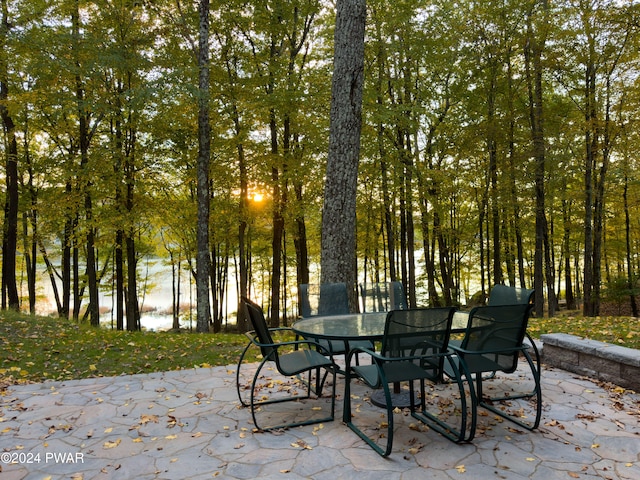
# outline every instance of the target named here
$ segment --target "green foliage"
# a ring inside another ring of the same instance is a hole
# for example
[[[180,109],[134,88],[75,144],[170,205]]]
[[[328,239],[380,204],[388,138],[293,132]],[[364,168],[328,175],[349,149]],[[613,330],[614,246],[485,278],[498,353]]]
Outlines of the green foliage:
[[[248,340],[240,334],[221,334],[209,335],[182,333],[127,332],[94,328],[57,318],[21,315],[4,311],[0,319],[0,350],[2,354],[0,362],[0,385],[51,380],[63,380],[165,371],[235,364]]]
[[[638,296],[639,290],[636,281],[633,287],[629,285],[629,280],[625,277],[620,276],[613,278],[607,283],[605,293],[605,297],[609,300],[619,305],[625,302],[628,302],[631,295]]]

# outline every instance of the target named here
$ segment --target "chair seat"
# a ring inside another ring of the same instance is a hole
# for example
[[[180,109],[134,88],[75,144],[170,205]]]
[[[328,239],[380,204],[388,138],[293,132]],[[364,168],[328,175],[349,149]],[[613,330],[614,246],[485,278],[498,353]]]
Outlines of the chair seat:
[[[312,368],[321,367],[333,367],[333,362],[327,357],[315,350],[307,349],[300,349],[286,354],[281,354],[279,358],[281,370],[283,374],[292,376],[307,371]]]
[[[397,361],[383,364],[383,369],[387,382],[392,383],[407,381],[412,381],[424,379],[431,379],[434,377],[429,372],[418,365],[408,361]],[[353,372],[355,373],[372,388],[379,388],[382,384],[377,365],[372,363],[371,365],[355,366],[352,367]]]
[[[344,341],[329,340],[321,339],[314,340],[333,354],[346,354],[350,349],[355,347],[364,348],[373,348],[372,342],[364,340],[361,340],[348,342],[348,346],[346,349]]]
[[[466,366],[470,374],[503,370],[500,364],[482,355],[470,355],[465,357]],[[444,368],[446,374],[450,377],[455,377],[455,373],[451,367],[447,364]],[[459,364],[459,357],[452,357],[457,367]],[[455,352],[456,347],[450,345]]]

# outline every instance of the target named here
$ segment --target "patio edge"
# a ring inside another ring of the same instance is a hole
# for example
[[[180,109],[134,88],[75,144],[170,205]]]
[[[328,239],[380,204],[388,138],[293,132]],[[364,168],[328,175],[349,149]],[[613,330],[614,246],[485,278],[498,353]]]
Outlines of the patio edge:
[[[640,392],[640,351],[634,349],[583,338],[568,334],[559,333],[541,335],[543,346],[543,357],[544,363],[568,371],[610,382],[625,388]]]

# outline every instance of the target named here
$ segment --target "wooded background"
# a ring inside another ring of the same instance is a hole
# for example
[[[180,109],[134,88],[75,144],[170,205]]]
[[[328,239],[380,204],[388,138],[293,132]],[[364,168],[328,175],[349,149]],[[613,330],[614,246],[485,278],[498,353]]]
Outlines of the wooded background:
[[[139,329],[140,262],[151,255],[166,260],[168,269],[196,274],[198,211],[198,157],[203,151],[202,135],[210,135],[208,185],[210,328],[218,332],[236,311],[226,300],[230,288],[268,305],[273,326],[287,322],[297,314],[296,285],[319,281],[322,196],[329,136],[335,4],[316,0],[211,0],[203,37],[203,2],[176,0],[0,0],[0,111],[4,128],[4,203],[2,265],[2,307],[36,311],[40,281],[54,284],[58,316],[99,320],[98,289],[116,291],[118,328]],[[479,302],[495,282],[536,288],[536,314],[554,315],[559,300],[597,316],[605,299],[629,303],[636,316],[640,194],[638,165],[640,94],[640,7],[635,0],[485,0],[479,1],[369,0],[367,4],[361,143],[357,199],[357,269],[362,282],[402,280],[411,306]],[[37,265],[46,265],[47,277],[37,278]],[[174,316],[177,322],[179,297],[174,289]],[[202,124],[206,106],[209,129]]]

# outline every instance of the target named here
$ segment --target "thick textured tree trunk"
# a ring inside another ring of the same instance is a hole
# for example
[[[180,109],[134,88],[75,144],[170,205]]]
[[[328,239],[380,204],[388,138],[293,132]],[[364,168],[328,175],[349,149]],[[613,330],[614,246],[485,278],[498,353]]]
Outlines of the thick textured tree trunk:
[[[338,0],[335,35],[335,46],[330,117],[330,134],[325,187],[322,226],[321,271],[322,282],[346,282],[351,293],[352,308],[355,308],[357,300],[355,286],[357,280],[356,261],[355,223],[356,219],[356,193],[360,146],[362,97],[364,68],[364,35],[366,16],[366,0]]]

